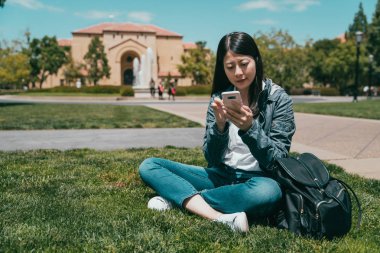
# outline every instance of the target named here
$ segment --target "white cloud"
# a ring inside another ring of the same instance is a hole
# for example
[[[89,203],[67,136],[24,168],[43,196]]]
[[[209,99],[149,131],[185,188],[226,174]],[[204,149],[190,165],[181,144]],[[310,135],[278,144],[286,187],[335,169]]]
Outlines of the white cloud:
[[[143,22],[148,23],[152,21],[153,19],[153,14],[148,12],[140,11],[137,11],[133,12],[129,12],[128,14],[128,18],[139,22]]]
[[[238,7],[239,10],[248,10],[265,9],[271,11],[276,11],[280,8],[279,7],[278,3],[275,2],[270,0],[253,0],[255,1],[250,1],[243,3],[240,5]]]
[[[312,5],[316,5],[320,4],[320,1],[318,0],[286,0],[285,3],[286,4],[290,6],[291,6],[294,11],[299,11],[297,12],[305,11],[308,7]]]
[[[237,7],[237,9],[242,11],[253,10],[262,9],[274,12],[274,11],[289,10],[295,11],[299,12],[307,10],[310,6],[320,4],[320,0],[252,0],[241,4]]]
[[[87,19],[113,19],[120,15],[120,13],[116,12],[103,11],[91,10],[90,11],[84,12],[79,12],[75,13],[75,15],[86,18]]]
[[[46,5],[37,0],[9,0],[9,4],[13,4],[21,6],[28,9],[37,10],[42,9],[52,11],[57,11],[59,12],[64,11],[62,8]]]
[[[277,24],[277,21],[276,21],[272,19],[263,19],[261,20],[257,20],[253,21],[253,24],[260,25],[268,25],[268,26]]]

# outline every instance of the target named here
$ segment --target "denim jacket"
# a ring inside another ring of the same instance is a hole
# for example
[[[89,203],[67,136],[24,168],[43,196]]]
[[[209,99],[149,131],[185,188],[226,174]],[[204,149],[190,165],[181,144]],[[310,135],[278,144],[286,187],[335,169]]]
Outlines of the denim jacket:
[[[290,149],[292,137],[295,132],[295,124],[291,98],[286,93],[282,88],[275,84],[270,79],[266,79],[264,87],[258,98],[259,114],[257,118],[253,120],[252,126],[248,131],[244,132],[240,129],[238,133],[244,143],[249,147],[250,151],[258,162],[262,170],[269,172],[274,161],[279,158],[286,157]],[[214,94],[211,98],[207,113],[206,124],[206,129],[204,137],[203,151],[209,167],[220,166],[226,153],[229,139],[229,122],[227,122],[223,134],[218,130],[213,110],[211,104],[216,96],[221,98],[221,92]],[[232,86],[227,90],[232,90]]]

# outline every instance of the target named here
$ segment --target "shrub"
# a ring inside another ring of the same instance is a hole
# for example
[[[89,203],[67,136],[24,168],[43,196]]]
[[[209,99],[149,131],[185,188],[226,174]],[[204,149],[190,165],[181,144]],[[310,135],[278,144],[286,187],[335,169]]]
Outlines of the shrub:
[[[61,86],[52,88],[44,89],[30,89],[26,92],[31,93],[37,93],[41,92],[50,93],[77,93],[81,91],[75,87]]]
[[[176,89],[176,96],[185,96],[187,95],[187,91],[186,87],[177,86]]]
[[[323,96],[338,96],[340,95],[338,90],[335,88],[327,88],[323,87],[318,90],[320,90],[320,94]]]
[[[133,97],[134,95],[134,91],[132,87],[130,86],[125,86],[121,88],[120,91],[120,95],[122,96],[126,96]]]
[[[290,92],[291,95],[312,95],[331,96],[339,96],[339,91],[335,88],[320,87],[316,87],[311,89],[307,88],[292,88]]]
[[[74,86],[60,86],[52,88],[44,89],[31,89],[27,92],[37,92],[58,93],[78,93],[99,94],[119,94],[121,89],[120,86],[105,85],[99,86],[101,85],[97,86],[83,86],[80,88],[78,88]]]
[[[310,95],[312,94],[312,90],[311,89],[299,88],[291,88],[290,91],[290,95]]]
[[[81,92],[85,93],[102,94],[119,94],[121,89],[120,86],[104,85],[99,85],[95,86],[84,86],[80,88]]]
[[[211,93],[211,85],[195,85],[191,86],[182,86],[176,87],[177,92],[176,94],[177,96],[196,95],[210,95]]]

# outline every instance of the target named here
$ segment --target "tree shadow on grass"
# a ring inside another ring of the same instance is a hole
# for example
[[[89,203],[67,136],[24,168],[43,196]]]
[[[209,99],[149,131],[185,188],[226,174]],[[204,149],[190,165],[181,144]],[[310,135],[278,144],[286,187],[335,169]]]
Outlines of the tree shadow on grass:
[[[34,103],[26,102],[25,103],[21,102],[0,102],[0,108],[3,107],[18,106],[34,105],[35,105]]]

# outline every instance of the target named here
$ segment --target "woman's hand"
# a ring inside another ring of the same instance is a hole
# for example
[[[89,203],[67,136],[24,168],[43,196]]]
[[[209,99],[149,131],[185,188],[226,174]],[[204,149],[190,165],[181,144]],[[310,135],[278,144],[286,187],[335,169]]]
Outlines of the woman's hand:
[[[243,131],[247,131],[252,127],[253,121],[253,115],[252,111],[248,106],[244,105],[241,106],[233,109],[231,108],[226,108],[226,118],[240,129]]]
[[[226,117],[227,111],[226,113],[226,108],[225,108],[222,100],[217,97],[216,97],[211,105],[211,106],[213,109],[216,121],[217,126],[220,133],[221,131],[221,134],[224,130],[227,118]]]

